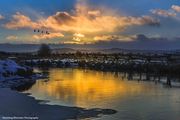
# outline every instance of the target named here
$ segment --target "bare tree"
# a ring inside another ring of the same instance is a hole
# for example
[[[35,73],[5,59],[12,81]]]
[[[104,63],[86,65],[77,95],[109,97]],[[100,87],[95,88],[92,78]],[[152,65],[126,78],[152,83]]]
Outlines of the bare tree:
[[[46,57],[50,55],[51,55],[51,51],[50,47],[46,44],[42,44],[39,49],[38,51],[38,55],[42,57]]]

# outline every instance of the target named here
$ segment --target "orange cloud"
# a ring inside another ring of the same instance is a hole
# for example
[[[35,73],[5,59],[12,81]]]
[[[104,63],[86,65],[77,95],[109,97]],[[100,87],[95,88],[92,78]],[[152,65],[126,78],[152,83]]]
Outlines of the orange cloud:
[[[180,12],[180,6],[176,5],[172,5],[172,7],[171,7],[174,11],[179,12]]]
[[[7,36],[6,39],[9,40],[17,40],[19,38],[17,36],[11,35],[9,36]]]
[[[11,29],[27,28],[33,28],[31,29],[38,28],[39,24],[38,26],[38,23],[34,22],[28,17],[24,15],[20,14],[22,13],[17,12],[12,18],[13,18],[10,22],[5,25],[6,28]]]
[[[88,11],[88,15],[93,16],[91,17],[96,16],[100,16],[101,12],[98,10],[94,10],[92,11]]]
[[[133,41],[136,37],[136,35],[131,35],[127,36],[121,35],[101,35],[99,36],[95,36],[94,39],[96,41],[102,41],[100,40],[107,41],[113,40],[124,41]]]
[[[85,35],[80,33],[77,33],[73,34],[73,41],[76,42],[81,42],[82,38],[86,37],[85,36]]]
[[[79,37],[81,37],[82,38],[86,36],[80,33],[76,33],[72,36]]]
[[[171,8],[167,9],[169,10],[155,9],[151,10],[152,13],[160,16],[167,17],[175,17],[179,16],[177,15],[180,11],[180,6],[176,5],[172,5]]]
[[[170,11],[158,9],[153,9],[155,10],[151,10],[152,13],[160,16],[167,17],[175,17],[176,15],[176,13]]]
[[[113,32],[117,30],[118,27],[119,31],[121,28],[122,32],[126,27],[134,25],[146,25],[144,24],[153,25],[158,25],[159,23],[159,21],[149,16],[134,17],[130,16],[110,15],[111,14],[106,15],[104,10],[103,12],[102,12],[98,10],[91,10],[87,7],[83,6],[79,6],[77,7],[76,8],[76,13],[74,14],[72,14],[64,12],[62,13],[58,12],[54,15],[47,18],[47,20],[43,21],[46,25],[46,27],[48,27],[52,29],[61,31],[72,32],[88,33],[107,32]]]

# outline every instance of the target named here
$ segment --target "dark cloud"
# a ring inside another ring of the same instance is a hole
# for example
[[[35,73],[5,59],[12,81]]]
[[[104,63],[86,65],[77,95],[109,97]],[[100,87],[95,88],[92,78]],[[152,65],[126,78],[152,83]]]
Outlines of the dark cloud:
[[[164,41],[169,41],[167,38],[163,37],[148,37],[143,34],[138,34],[136,37],[136,39],[133,39],[136,41],[143,42],[147,42],[151,41],[149,42],[156,41],[154,42],[161,41],[163,42]]]
[[[90,46],[97,48],[116,48],[133,49],[150,50],[158,50],[175,49],[180,49],[180,37],[178,37],[171,39],[160,37],[148,37],[142,34],[138,35],[137,36],[133,41],[123,42],[123,39],[122,41],[116,40],[115,39],[111,41],[99,41],[93,44],[89,45]]]
[[[149,16],[143,16],[142,18],[142,22],[148,24],[146,25],[155,26],[160,26],[160,20],[153,18]]]
[[[65,24],[70,22],[74,22],[75,21],[71,15],[69,13],[65,12],[57,12],[56,14],[51,17],[55,19],[57,23],[61,24]]]

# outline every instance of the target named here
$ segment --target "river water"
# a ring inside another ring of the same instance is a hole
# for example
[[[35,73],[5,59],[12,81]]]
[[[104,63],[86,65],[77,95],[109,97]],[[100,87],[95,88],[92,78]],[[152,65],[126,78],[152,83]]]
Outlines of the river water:
[[[119,112],[115,114],[110,116],[105,116],[95,119],[108,120],[180,120],[180,88],[169,88],[165,87],[161,84],[156,84],[153,82],[148,82],[129,80],[125,77],[123,73],[102,72],[98,71],[91,70],[65,68],[61,69],[49,69],[49,79],[45,80],[39,80],[28,90],[24,93],[29,93],[37,99],[48,101],[50,101],[46,104],[51,104],[69,106],[73,106],[87,108],[105,108],[114,109]]]

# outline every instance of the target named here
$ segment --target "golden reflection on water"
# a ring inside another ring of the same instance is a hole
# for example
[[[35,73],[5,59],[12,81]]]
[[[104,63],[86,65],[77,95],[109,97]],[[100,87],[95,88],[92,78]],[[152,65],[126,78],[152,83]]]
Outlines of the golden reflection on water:
[[[137,95],[140,93],[150,93],[151,89],[152,88],[148,86],[150,85],[142,84],[144,85],[137,83],[139,82],[130,82],[126,80],[127,79],[122,80],[122,74],[109,73],[93,71],[92,70],[72,69],[52,69],[51,71],[50,69],[49,81],[47,82],[41,81],[37,81],[37,82],[32,88],[30,91],[37,94],[37,96],[49,97],[57,100],[66,102],[70,102],[74,104],[74,106],[89,107],[94,105],[95,107],[95,104],[106,100],[106,101],[110,101],[114,99],[122,100],[121,99],[121,98],[132,95]]]

